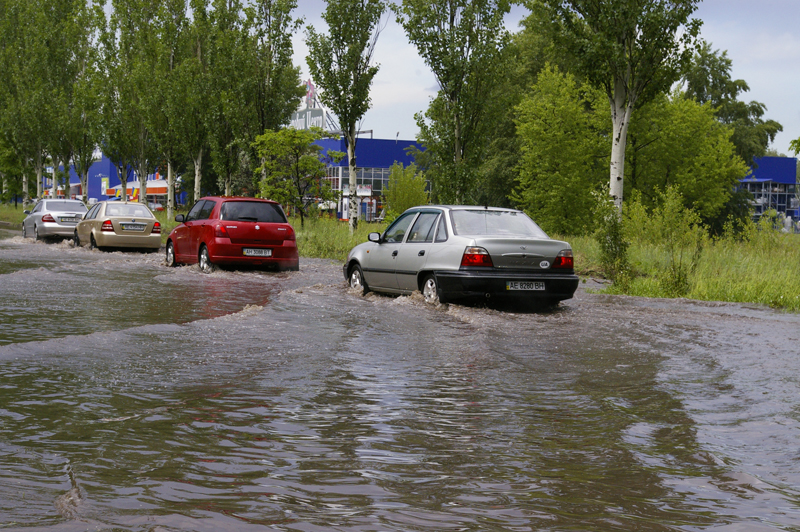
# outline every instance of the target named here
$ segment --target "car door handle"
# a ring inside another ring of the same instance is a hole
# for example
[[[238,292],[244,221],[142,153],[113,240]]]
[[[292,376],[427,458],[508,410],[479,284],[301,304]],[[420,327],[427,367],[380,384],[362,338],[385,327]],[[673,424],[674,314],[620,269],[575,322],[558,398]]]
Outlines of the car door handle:
[[[392,254],[393,257],[397,256],[398,252],[398,250],[394,250]]]
[[[418,256],[424,256],[425,254],[425,250],[421,250],[418,252]]]

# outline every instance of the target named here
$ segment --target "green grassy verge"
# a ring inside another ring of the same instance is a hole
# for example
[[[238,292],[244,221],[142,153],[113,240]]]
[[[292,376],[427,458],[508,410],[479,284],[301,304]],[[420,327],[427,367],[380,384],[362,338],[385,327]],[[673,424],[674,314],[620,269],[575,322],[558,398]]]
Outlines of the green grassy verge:
[[[16,207],[12,204],[8,204],[4,203],[0,204],[0,221],[10,223],[14,229],[21,229],[22,220],[27,216],[23,212],[23,207],[21,201]]]
[[[373,232],[382,232],[385,228],[384,224],[361,222],[354,234],[350,235],[349,226],[347,222],[329,218],[312,218],[306,218],[304,227],[301,227],[300,218],[291,218],[290,222],[295,230],[299,252],[302,257],[327,258],[344,262],[350,250],[356,245],[367,241],[368,233]]]

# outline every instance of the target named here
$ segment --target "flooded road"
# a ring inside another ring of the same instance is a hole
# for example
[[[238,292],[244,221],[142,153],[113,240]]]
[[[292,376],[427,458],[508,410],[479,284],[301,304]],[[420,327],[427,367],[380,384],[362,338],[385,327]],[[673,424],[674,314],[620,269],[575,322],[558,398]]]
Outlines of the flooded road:
[[[73,248],[70,242],[43,244],[0,232],[0,302],[0,530],[257,531],[531,531],[535,530],[714,531],[800,530],[800,316],[735,305],[591,295],[581,288],[576,297],[552,311],[527,313],[455,305],[430,307],[419,297],[357,296],[347,291],[338,262],[302,258],[300,272],[272,273],[220,271],[205,276],[195,267],[165,268],[160,254],[112,253]]]

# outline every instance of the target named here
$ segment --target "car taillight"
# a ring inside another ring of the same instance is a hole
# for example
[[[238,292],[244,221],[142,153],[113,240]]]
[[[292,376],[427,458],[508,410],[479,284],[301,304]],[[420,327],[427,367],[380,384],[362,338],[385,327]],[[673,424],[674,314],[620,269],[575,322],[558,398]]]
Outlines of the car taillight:
[[[572,250],[562,250],[557,256],[552,264],[552,268],[569,269],[574,269],[574,262]]]
[[[106,232],[113,232],[114,230],[111,220],[107,220],[102,223],[101,227],[101,231]]]
[[[160,222],[156,221],[154,224],[154,225],[151,232],[153,234],[160,234],[161,232],[161,226]]]
[[[487,250],[481,247],[467,247],[462,256],[461,267],[493,267],[493,262]]]
[[[215,228],[215,236],[218,237],[225,238],[229,238],[229,233],[228,235],[227,228],[222,224],[218,224]]]
[[[55,221],[51,214],[46,214],[41,218],[42,222],[50,222],[54,223]]]

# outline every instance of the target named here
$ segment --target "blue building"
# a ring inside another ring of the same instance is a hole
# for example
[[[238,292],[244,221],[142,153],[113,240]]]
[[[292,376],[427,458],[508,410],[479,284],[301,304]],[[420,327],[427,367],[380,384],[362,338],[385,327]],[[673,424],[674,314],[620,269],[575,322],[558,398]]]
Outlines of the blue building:
[[[749,175],[741,180],[742,187],[753,195],[752,204],[755,218],[759,217],[765,212],[771,209],[790,217],[794,220],[800,219],[800,201],[798,197],[797,172],[797,158],[783,157],[761,157],[754,160],[756,164]]]
[[[396,163],[402,163],[404,167],[414,163],[413,151],[423,149],[416,141],[359,138],[356,144],[356,157],[357,167],[355,192],[360,201],[360,219],[368,221],[374,220],[378,217],[382,207],[381,198],[389,179],[391,166]],[[348,215],[347,203],[351,192],[346,185],[348,181],[348,161],[346,156],[337,163],[329,163],[326,175],[333,189],[342,195],[337,208],[337,216],[341,219],[346,219]],[[347,154],[347,147],[343,138],[320,139],[316,143],[322,147],[324,154],[332,150]]]
[[[87,196],[89,204],[117,197],[121,188],[121,183],[115,166],[108,157],[99,153],[99,159],[89,167],[87,185]],[[156,172],[147,177],[147,189],[148,201],[166,204],[167,190],[167,182]],[[67,194],[60,186],[57,193],[59,197],[81,198],[83,192],[81,189],[80,180],[73,167],[70,165],[70,189]],[[130,198],[140,186],[132,171],[127,181],[128,195]],[[52,176],[43,174],[42,181],[43,192],[45,196],[49,195],[52,189]],[[177,192],[175,201],[179,201]]]

